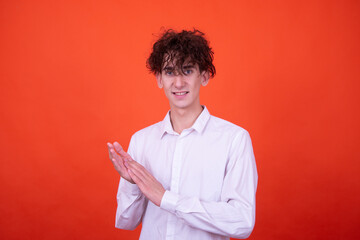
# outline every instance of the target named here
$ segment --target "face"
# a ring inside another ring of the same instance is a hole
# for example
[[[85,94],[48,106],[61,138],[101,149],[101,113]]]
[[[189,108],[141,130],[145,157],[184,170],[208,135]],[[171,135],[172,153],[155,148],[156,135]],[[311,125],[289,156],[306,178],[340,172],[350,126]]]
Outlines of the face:
[[[209,75],[207,71],[200,72],[197,64],[195,64],[184,62],[182,71],[175,68],[173,63],[169,63],[163,67],[162,72],[156,75],[157,81],[159,88],[163,88],[166,96],[169,101],[171,109],[194,110],[202,106],[200,104],[199,94],[201,86],[206,86],[209,79]]]

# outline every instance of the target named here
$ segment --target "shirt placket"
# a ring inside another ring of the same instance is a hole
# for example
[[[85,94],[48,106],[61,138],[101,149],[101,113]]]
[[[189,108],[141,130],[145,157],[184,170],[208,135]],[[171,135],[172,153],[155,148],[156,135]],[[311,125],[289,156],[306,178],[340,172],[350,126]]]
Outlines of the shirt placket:
[[[170,190],[175,193],[179,193],[180,174],[181,170],[182,161],[183,155],[183,136],[178,136],[177,138],[174,153],[172,166],[172,170],[171,181]],[[175,215],[169,215],[168,221],[167,224],[167,230],[166,239],[169,240],[173,240],[175,237],[175,233],[176,223],[177,219]]]

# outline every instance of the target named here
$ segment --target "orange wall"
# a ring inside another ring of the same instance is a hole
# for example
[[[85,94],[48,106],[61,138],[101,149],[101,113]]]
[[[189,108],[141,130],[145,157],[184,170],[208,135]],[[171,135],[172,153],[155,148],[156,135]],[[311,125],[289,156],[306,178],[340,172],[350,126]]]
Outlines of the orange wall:
[[[114,229],[118,176],[107,157],[106,142],[117,140],[127,148],[132,133],[163,118],[169,107],[166,99],[145,67],[146,58],[161,26],[178,29],[196,27],[206,33],[215,52],[215,62],[218,74],[202,92],[202,103],[206,105],[212,114],[233,122],[249,130],[252,137],[259,174],[259,184],[257,198],[257,223],[250,239],[360,239],[359,147],[360,36],[360,1],[173,1],[72,1],[17,1],[0,1],[0,80],[0,152],[0,239],[138,239],[139,228],[134,232]]]

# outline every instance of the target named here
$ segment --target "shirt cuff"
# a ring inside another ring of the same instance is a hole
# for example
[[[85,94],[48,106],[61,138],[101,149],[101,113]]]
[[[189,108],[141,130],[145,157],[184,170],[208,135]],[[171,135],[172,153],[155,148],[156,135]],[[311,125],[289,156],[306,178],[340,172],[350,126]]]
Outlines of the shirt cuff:
[[[178,203],[179,195],[170,191],[165,191],[164,195],[163,196],[160,204],[160,208],[161,208],[168,211],[172,213],[175,213],[176,207],[177,201]]]

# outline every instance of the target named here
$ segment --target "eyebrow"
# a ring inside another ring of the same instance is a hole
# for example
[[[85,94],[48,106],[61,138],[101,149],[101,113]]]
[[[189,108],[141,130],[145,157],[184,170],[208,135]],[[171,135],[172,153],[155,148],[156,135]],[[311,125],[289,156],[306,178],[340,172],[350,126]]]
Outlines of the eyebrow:
[[[196,67],[192,64],[188,64],[184,66],[183,65],[183,69],[188,69]]]
[[[173,66],[165,66],[163,69],[163,71],[174,71],[175,69],[175,67]],[[188,65],[184,65],[182,68],[186,70],[187,69],[191,69],[196,67],[192,64],[186,64]]]
[[[167,70],[168,71],[173,71],[174,69],[175,68],[171,66],[167,66],[162,69],[165,71]]]

